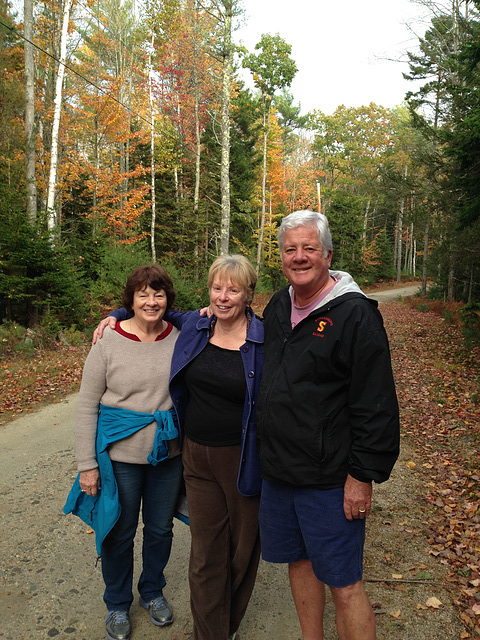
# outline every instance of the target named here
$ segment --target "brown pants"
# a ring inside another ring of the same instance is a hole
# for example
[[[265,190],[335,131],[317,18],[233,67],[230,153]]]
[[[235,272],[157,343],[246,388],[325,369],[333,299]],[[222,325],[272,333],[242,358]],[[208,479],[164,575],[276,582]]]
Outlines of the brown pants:
[[[184,473],[188,503],[191,534],[191,549],[189,576],[191,607],[194,625],[194,640],[227,640],[228,635],[236,631],[245,613],[254,586],[260,555],[258,524],[259,497],[249,498],[242,496],[237,490],[237,479],[241,450],[240,446],[212,447],[197,444],[186,438],[183,450]]]

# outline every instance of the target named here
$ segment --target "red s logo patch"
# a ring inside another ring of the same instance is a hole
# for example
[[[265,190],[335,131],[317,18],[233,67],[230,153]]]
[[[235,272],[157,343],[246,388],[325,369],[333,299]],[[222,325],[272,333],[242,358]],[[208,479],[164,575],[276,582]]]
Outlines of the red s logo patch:
[[[332,327],[333,323],[331,319],[326,317],[321,317],[316,319],[317,325],[317,326],[315,330],[312,335],[323,338],[325,335],[325,330],[328,326]]]

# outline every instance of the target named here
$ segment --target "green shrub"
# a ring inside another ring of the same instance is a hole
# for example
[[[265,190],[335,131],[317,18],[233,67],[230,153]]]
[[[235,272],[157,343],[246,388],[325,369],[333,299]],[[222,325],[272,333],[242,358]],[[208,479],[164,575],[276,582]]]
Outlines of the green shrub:
[[[3,356],[14,350],[20,349],[25,340],[27,335],[26,328],[15,322],[4,320],[0,326],[0,355]]]
[[[472,346],[480,344],[480,302],[473,302],[465,305],[460,309],[460,319],[462,327],[462,332],[468,345]]]
[[[432,300],[444,300],[445,298],[445,292],[444,288],[440,285],[435,283],[436,284],[433,284],[427,288],[427,299]]]
[[[89,296],[94,304],[102,306],[116,306],[120,303],[121,295],[126,283],[127,278],[135,268],[144,264],[151,264],[151,259],[146,250],[142,247],[111,244],[106,246],[103,256],[97,270],[97,279],[91,283],[89,290]]]
[[[73,325],[67,329],[59,331],[59,338],[62,344],[67,346],[78,347],[85,345],[87,340],[85,336],[82,332],[77,329],[76,325]]]
[[[446,308],[443,311],[442,316],[447,324],[454,325],[456,321],[455,313],[450,309]]]
[[[22,212],[12,211],[10,217],[1,212],[0,221],[2,228],[2,243],[0,249],[0,317],[17,322],[25,326],[36,326],[42,316],[47,313],[54,313],[66,327],[73,322],[81,323],[86,311],[85,296],[85,288],[81,264],[70,255],[66,246],[57,246],[52,235],[45,231],[40,220],[33,225],[28,222]]]
[[[177,267],[170,257],[160,262],[171,278],[173,282],[176,295],[175,308],[184,311],[194,310],[209,305],[209,294],[207,286],[207,281],[208,277],[206,273],[197,280],[196,280],[188,273]]]
[[[145,249],[120,246],[109,246],[105,252],[102,262],[98,270],[99,275],[97,280],[90,286],[89,292],[92,308],[92,319],[96,322],[99,318],[104,316],[107,309],[121,307],[121,296],[127,280],[132,271],[137,267],[144,264],[152,264],[152,260]],[[162,265],[172,279],[176,293],[175,307],[182,310],[192,310],[208,305],[209,300],[206,274],[197,280],[192,277],[191,271],[187,271],[177,267],[172,257],[157,257],[157,263]]]
[[[39,325],[34,328],[26,328],[15,322],[7,321],[4,320],[0,328],[0,355],[3,356],[9,355],[13,352],[28,356],[34,355],[36,348],[43,348],[55,345],[55,340],[51,338],[45,339],[45,335]]]

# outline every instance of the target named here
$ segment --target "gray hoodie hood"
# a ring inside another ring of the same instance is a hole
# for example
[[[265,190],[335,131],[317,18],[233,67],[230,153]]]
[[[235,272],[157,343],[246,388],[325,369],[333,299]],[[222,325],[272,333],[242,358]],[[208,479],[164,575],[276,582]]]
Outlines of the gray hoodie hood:
[[[317,308],[325,306],[329,302],[347,293],[356,293],[361,295],[367,297],[362,291],[351,275],[349,273],[341,271],[329,270],[330,275],[337,280],[336,284],[326,297],[322,299]],[[290,295],[292,295],[293,288],[290,285],[289,290]]]

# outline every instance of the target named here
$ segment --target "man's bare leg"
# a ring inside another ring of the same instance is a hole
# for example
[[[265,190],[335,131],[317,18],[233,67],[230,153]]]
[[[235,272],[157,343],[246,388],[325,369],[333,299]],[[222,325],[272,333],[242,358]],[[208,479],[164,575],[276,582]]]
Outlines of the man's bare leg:
[[[325,587],[323,583],[316,578],[310,560],[301,560],[289,565],[289,575],[291,588],[295,605],[301,628],[303,640],[323,640],[324,636],[323,631],[323,618],[325,603]]]
[[[376,636],[376,628],[374,614],[370,603],[361,580],[350,586],[339,588],[331,588],[331,590],[336,610],[336,620],[338,636],[340,640],[375,640]]]

